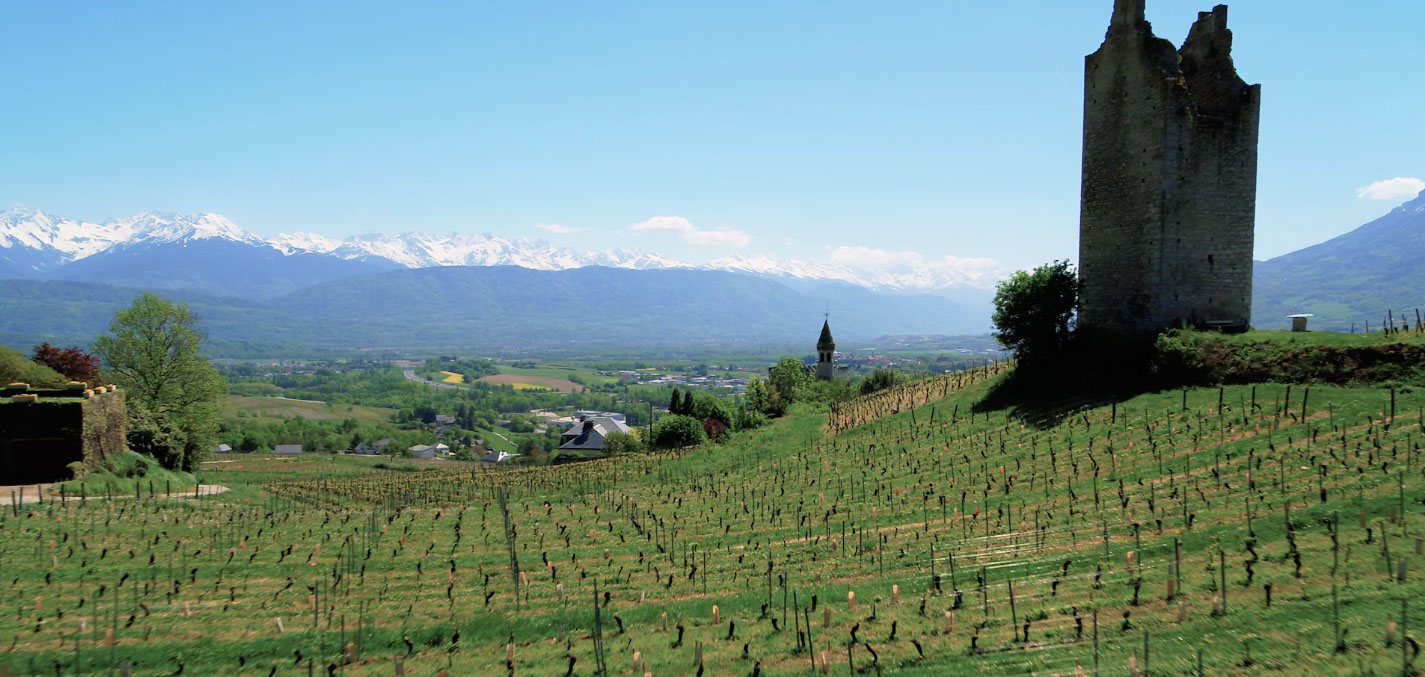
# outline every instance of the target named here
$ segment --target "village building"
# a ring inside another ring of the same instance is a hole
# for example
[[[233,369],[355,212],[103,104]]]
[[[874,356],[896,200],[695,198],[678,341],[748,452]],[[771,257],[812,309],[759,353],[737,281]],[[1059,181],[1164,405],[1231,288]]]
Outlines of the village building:
[[[623,421],[609,416],[590,416],[563,433],[559,450],[566,451],[576,451],[587,457],[597,456],[604,448],[606,436],[615,433],[629,434],[630,429]]]
[[[353,449],[353,453],[359,455],[381,455],[389,453],[388,448],[392,441],[389,437],[369,443],[363,442],[359,444]]]
[[[410,458],[423,459],[432,459],[439,455],[445,455],[450,452],[450,448],[446,444],[438,443],[434,445],[416,445],[409,448]]]

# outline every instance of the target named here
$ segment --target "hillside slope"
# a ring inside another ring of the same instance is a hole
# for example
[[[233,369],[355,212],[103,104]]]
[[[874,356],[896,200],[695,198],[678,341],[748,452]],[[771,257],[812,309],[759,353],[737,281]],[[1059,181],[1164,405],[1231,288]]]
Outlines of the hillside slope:
[[[1358,332],[1369,325],[1378,331],[1389,310],[1414,320],[1414,309],[1425,306],[1425,269],[1419,265],[1420,252],[1425,250],[1425,192],[1384,216],[1336,238],[1255,265],[1253,288],[1253,325],[1259,328],[1285,328],[1287,313],[1315,313],[1310,325],[1316,329],[1346,331],[1355,323]]]

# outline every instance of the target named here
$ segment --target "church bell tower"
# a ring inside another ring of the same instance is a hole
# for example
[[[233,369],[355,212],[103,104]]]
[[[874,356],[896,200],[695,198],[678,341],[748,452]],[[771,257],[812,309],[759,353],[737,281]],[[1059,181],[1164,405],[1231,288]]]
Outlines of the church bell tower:
[[[834,359],[835,345],[827,319],[824,323],[816,346],[817,354],[817,362],[815,368],[815,379],[820,380],[831,380],[834,375]]]

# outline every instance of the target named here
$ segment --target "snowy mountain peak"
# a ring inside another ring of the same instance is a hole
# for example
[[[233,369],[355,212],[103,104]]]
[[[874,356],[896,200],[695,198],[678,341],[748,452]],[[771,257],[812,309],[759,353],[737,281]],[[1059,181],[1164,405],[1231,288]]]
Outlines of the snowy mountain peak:
[[[242,229],[226,218],[216,214],[177,215],[151,212],[145,212],[134,216],[109,222],[132,233],[124,244],[155,243],[184,243],[197,240],[220,239],[255,245],[265,245],[267,241]]]
[[[38,210],[22,208],[15,208],[0,213],[0,248],[18,247],[51,254],[60,262],[83,258],[102,251],[127,238],[131,233],[124,228],[109,224],[98,224],[57,217]]]
[[[267,240],[268,244],[283,253],[289,255],[299,253],[329,253],[342,246],[341,241],[316,234],[303,232],[297,232],[288,234],[281,234]]]

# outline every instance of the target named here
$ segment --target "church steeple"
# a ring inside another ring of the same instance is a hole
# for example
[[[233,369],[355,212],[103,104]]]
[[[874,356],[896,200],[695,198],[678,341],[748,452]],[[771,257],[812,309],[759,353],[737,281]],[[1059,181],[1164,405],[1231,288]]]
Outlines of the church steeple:
[[[815,369],[815,375],[818,380],[830,380],[834,375],[834,360],[835,344],[829,326],[829,317],[824,322],[816,347],[818,357]]]

